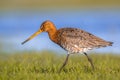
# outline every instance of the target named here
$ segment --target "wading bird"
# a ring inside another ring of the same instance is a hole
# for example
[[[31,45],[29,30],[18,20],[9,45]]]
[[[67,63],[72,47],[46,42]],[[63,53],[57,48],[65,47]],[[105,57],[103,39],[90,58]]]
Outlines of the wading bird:
[[[109,42],[102,39],[98,37],[97,37],[90,33],[82,30],[81,29],[73,28],[62,28],[57,30],[55,26],[52,21],[46,20],[48,21],[45,21],[41,24],[40,29],[31,36],[26,40],[23,42],[21,43],[23,44],[30,40],[42,32],[47,32],[49,36],[50,39],[54,42],[60,46],[68,52],[67,56],[64,62],[59,71],[59,73],[66,64],[68,60],[70,54],[75,53],[81,53],[85,54],[93,69],[94,69],[94,67],[93,63],[91,59],[87,54],[86,52],[92,49],[97,48],[109,46],[112,46],[112,42]]]

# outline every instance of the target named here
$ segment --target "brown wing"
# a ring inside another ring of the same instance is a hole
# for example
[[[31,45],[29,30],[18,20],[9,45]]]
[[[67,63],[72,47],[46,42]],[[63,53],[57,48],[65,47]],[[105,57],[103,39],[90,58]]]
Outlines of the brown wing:
[[[68,45],[66,47],[76,46],[80,48],[92,48],[103,47],[112,45],[112,43],[110,42],[108,42],[100,38],[93,35],[92,34],[82,30],[74,28],[63,28],[59,30],[61,34],[61,41],[60,41],[62,45]]]

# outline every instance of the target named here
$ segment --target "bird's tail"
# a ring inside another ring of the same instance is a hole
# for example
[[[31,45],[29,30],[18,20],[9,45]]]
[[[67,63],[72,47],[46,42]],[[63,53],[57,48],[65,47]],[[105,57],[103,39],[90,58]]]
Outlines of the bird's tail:
[[[108,42],[108,46],[112,46],[113,42]]]
[[[101,43],[97,45],[97,47],[101,47],[112,46],[113,42],[105,41],[103,42],[101,42]]]

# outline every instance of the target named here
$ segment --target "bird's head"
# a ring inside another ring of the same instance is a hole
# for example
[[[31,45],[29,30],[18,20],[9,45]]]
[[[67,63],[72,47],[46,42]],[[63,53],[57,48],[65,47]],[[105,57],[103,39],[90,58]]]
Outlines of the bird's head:
[[[40,29],[43,33],[44,31],[47,32],[48,32],[54,29],[55,27],[53,23],[51,21],[47,20],[48,21],[45,21],[41,24]]]
[[[32,39],[36,36],[42,32],[48,32],[53,30],[56,29],[54,25],[51,21],[47,20],[48,21],[45,21],[41,24],[40,29],[36,32],[23,42],[20,44],[23,44]]]

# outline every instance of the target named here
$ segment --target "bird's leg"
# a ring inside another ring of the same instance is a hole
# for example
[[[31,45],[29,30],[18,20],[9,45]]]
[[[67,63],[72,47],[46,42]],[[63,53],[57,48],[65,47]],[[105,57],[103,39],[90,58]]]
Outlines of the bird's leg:
[[[86,56],[91,65],[93,70],[94,70],[94,66],[92,60],[87,54],[87,53],[84,52],[84,53]]]
[[[64,62],[59,71],[60,73],[62,69],[66,64],[67,64],[68,60],[70,54],[67,54],[67,56]]]

